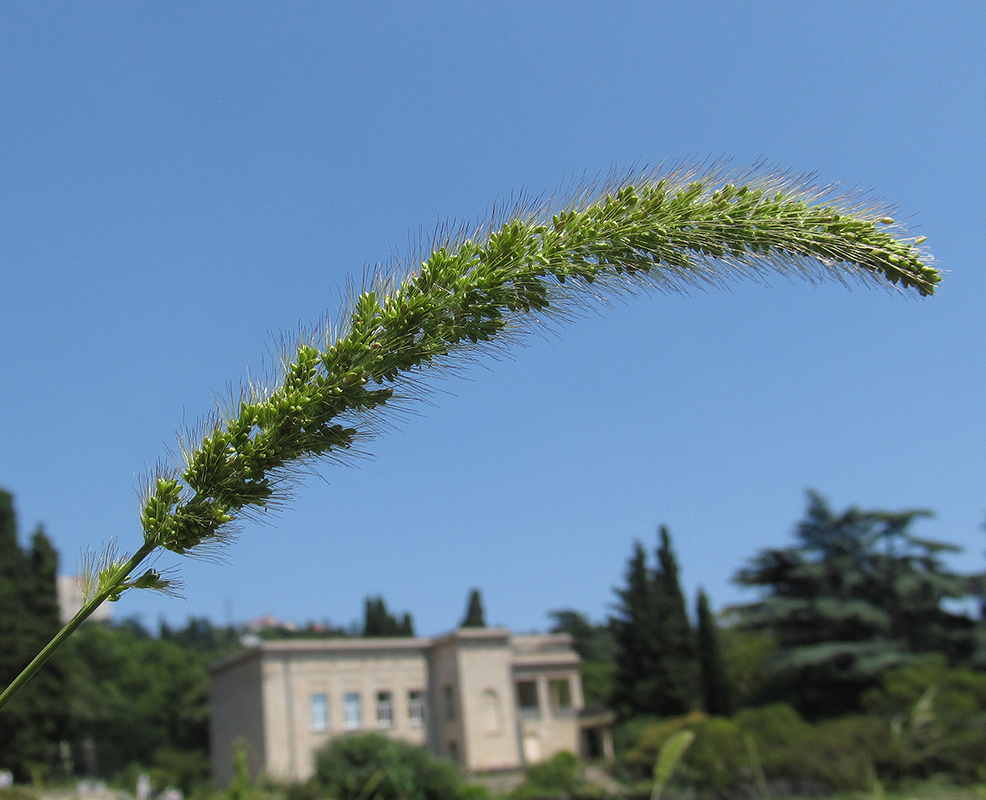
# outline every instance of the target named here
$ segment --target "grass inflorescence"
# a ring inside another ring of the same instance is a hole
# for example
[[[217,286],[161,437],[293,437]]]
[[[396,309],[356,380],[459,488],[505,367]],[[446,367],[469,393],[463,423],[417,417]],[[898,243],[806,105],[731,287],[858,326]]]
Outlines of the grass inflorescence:
[[[146,483],[140,515],[144,542],[136,554],[100,568],[89,606],[133,588],[167,589],[168,581],[153,570],[131,577],[144,558],[160,548],[193,556],[223,543],[244,514],[265,510],[283,501],[298,475],[325,458],[345,456],[357,441],[371,434],[383,411],[414,392],[422,377],[503,344],[554,317],[613,296],[649,290],[676,292],[774,273],[816,280],[854,280],[932,295],[941,277],[916,239],[904,238],[887,210],[794,178],[756,172],[720,174],[714,170],[634,173],[596,187],[580,186],[559,201],[524,203],[474,229],[439,230],[424,255],[364,281],[337,327],[326,325],[319,335],[304,334],[283,351],[280,370],[268,383],[246,385],[181,444],[180,464],[159,467]]]

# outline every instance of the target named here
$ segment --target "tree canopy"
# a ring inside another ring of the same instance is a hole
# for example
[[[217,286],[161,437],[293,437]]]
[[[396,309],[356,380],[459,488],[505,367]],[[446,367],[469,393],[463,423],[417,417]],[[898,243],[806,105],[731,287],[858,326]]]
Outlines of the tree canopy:
[[[366,597],[363,633],[363,637],[410,637],[414,636],[413,622],[410,613],[405,612],[400,619],[388,611],[383,596]]]
[[[850,508],[839,514],[816,492],[809,492],[805,518],[795,527],[795,546],[764,549],[735,576],[738,583],[763,590],[761,600],[734,608],[740,624],[747,629],[766,631],[775,637],[779,648],[774,663],[779,692],[810,716],[837,714],[857,708],[861,692],[875,684],[886,669],[908,663],[917,653],[944,653],[953,665],[986,663],[982,629],[969,615],[945,603],[983,596],[983,575],[960,575],[947,570],[941,555],[959,550],[956,546],[915,536],[910,530],[915,521],[931,516],[928,510],[914,509],[895,512]]]

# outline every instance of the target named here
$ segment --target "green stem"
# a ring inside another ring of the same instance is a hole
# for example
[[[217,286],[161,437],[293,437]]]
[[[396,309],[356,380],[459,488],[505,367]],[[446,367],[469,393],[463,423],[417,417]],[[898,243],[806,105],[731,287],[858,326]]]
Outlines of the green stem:
[[[37,672],[65,641],[107,598],[120,591],[121,587],[130,575],[147,557],[158,546],[154,543],[145,541],[141,548],[119,569],[115,578],[111,583],[86,603],[78,612],[51,640],[0,695],[0,709],[2,709],[14,694]]]

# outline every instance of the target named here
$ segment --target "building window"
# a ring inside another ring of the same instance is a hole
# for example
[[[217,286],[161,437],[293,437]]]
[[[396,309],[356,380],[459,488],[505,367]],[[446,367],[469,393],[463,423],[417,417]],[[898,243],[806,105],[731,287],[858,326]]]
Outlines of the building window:
[[[360,696],[358,693],[347,693],[344,698],[344,724],[346,729],[358,729],[361,725],[361,719]]]
[[[312,731],[320,732],[328,730],[329,724],[328,698],[326,694],[315,694],[311,696],[310,717]]]
[[[558,709],[566,709],[572,707],[572,701],[570,683],[569,679],[564,678],[562,679],[553,679],[549,681],[549,694],[552,707]]]
[[[423,727],[425,723],[425,696],[423,691],[419,690],[411,690],[408,695],[408,714],[410,727]]]
[[[521,680],[516,683],[518,707],[523,710],[538,710],[539,706],[538,700],[537,683],[533,680]]]
[[[445,712],[445,716],[448,721],[453,721],[456,717],[455,699],[452,685],[445,685],[443,688],[443,696]]]
[[[499,697],[497,692],[493,689],[485,689],[482,695],[483,726],[485,733],[492,735],[500,734],[503,730],[503,716]]]
[[[381,728],[390,728],[393,724],[393,705],[391,692],[387,691],[377,692],[377,725]]]

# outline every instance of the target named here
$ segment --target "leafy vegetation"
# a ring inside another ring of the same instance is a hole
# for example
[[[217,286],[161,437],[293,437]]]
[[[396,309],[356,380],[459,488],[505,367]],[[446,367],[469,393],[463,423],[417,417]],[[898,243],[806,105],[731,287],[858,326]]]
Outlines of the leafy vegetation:
[[[762,632],[742,630],[735,626],[726,625],[719,628],[719,636],[722,647],[721,653],[727,682],[731,692],[733,709],[755,705],[766,695],[771,681],[770,665],[777,650],[777,643],[770,635]]]
[[[789,701],[810,719],[859,711],[862,693],[876,685],[886,670],[908,664],[920,653],[943,653],[951,666],[986,664],[986,643],[983,626],[963,612],[949,609],[945,602],[972,599],[986,595],[984,575],[959,575],[946,570],[941,555],[959,549],[949,544],[917,537],[909,531],[913,521],[931,515],[926,510],[864,511],[853,507],[837,515],[820,495],[810,492],[806,518],[796,527],[796,546],[763,550],[735,578],[740,584],[764,589],[762,600],[733,609],[741,628],[768,633],[778,644],[770,665],[771,679],[765,699]]]
[[[562,751],[541,763],[529,766],[525,771],[525,781],[513,791],[514,800],[534,800],[538,798],[570,798],[584,796],[592,793],[591,789],[580,773],[582,767],[572,753]]]
[[[15,678],[25,663],[58,631],[60,624],[56,578],[58,561],[56,552],[42,529],[36,530],[27,549],[20,547],[12,494],[0,488],[0,685],[8,683]],[[55,665],[5,709],[0,721],[0,768],[11,769],[18,780],[27,780],[53,758],[57,742],[64,734],[67,720],[65,687],[66,675],[61,665]]]
[[[679,659],[674,669],[658,665],[663,676],[686,675],[679,687],[660,687],[668,698],[692,697],[680,714],[649,707],[650,715],[629,710],[616,732],[617,774],[637,794],[685,790],[703,798],[884,790],[942,778],[964,786],[986,783],[986,672],[982,668],[983,622],[945,603],[982,594],[982,575],[957,575],[944,568],[940,555],[952,546],[914,536],[908,526],[928,512],[833,511],[813,493],[794,548],[764,550],[740,576],[766,588],[764,599],[732,612],[744,624],[720,629],[702,592],[699,596],[694,630],[685,609],[669,534],[663,528],[653,568],[639,542],[629,562],[618,615],[608,624],[594,624],[572,609],[552,612],[553,630],[568,632],[582,659],[587,701],[615,696],[613,675],[628,675],[628,652],[668,653]],[[57,742],[69,742],[70,768],[132,786],[139,772],[149,772],[156,787],[177,786],[190,793],[208,794],[208,663],[240,647],[238,631],[193,618],[180,630],[162,624],[157,638],[134,622],[83,626],[42,675],[8,710],[28,709],[24,732],[0,728],[12,746],[1,756],[22,781],[54,774]],[[453,800],[483,793],[465,784],[453,765],[412,746],[371,734],[336,738],[319,756],[317,774],[309,784],[288,789],[237,783],[224,800],[387,800]],[[11,495],[2,492],[0,501],[0,599],[14,604],[13,587],[29,588],[16,617],[0,617],[0,630],[11,644],[54,625],[56,553],[40,530],[25,550],[18,545]],[[586,780],[584,765],[563,752],[527,770],[524,783],[513,793],[517,800],[598,795],[601,790]],[[408,624],[389,613],[382,598],[367,598],[363,635]],[[833,652],[852,652],[859,663],[835,662],[836,678],[855,673],[866,680],[834,682],[825,657],[814,656],[791,683],[791,665],[812,654]],[[817,714],[811,702],[851,687],[851,713]],[[688,739],[676,771],[655,782],[654,766],[661,753]],[[353,635],[361,631],[355,623],[349,630],[316,625],[294,633],[307,636]],[[50,684],[64,702],[47,705],[30,692]],[[643,698],[655,687],[645,682],[636,689]],[[781,692],[793,702],[770,702]],[[885,653],[869,662],[860,653]]]
[[[371,797],[380,800],[460,800],[466,792],[462,775],[451,762],[432,757],[424,748],[388,738],[380,734],[368,733],[335,738],[316,755],[315,774],[309,784],[309,790],[319,797],[327,797],[336,800],[366,800]]]
[[[68,675],[69,718],[67,734],[77,758],[76,768],[82,773],[112,777],[132,765],[137,773],[143,768],[154,770],[159,781],[166,781],[187,791],[208,780],[208,686],[207,656],[157,638],[133,623],[116,626],[93,624],[85,626],[60,654],[58,660]]]
[[[871,789],[945,776],[951,781],[968,784],[986,781],[986,673],[982,672],[984,623],[948,603],[983,597],[983,575],[958,575],[945,569],[941,555],[956,549],[946,543],[915,537],[909,526],[929,513],[918,509],[899,512],[849,510],[836,515],[816,493],[811,493],[805,519],[796,527],[797,546],[763,551],[737,577],[741,583],[766,589],[762,600],[731,610],[739,625],[719,631],[700,597],[698,620],[707,641],[700,646],[706,709],[713,707],[709,692],[721,681],[741,709],[730,717],[725,704],[715,716],[695,711],[674,715],[630,717],[617,729],[622,775],[628,782],[645,781],[661,747],[680,731],[691,730],[696,735],[677,780],[702,794],[717,796],[759,794],[782,795]],[[617,592],[621,600],[644,597],[647,577],[642,548],[638,544],[628,570],[627,587]],[[709,632],[716,631],[720,667],[713,671],[714,649]]]
[[[713,796],[734,796],[755,793],[756,772],[761,769],[773,796],[794,794],[811,795],[841,791],[869,791],[876,781],[895,788],[944,777],[952,784],[977,785],[986,779],[986,673],[948,667],[941,654],[921,658],[912,665],[886,672],[878,685],[867,692],[863,701],[866,712],[810,723],[788,704],[775,704],[742,710],[730,718],[710,716],[700,712],[642,725],[621,760],[622,776],[629,782],[646,780],[661,747],[680,731],[691,730],[695,735],[694,743],[685,754],[677,782]]]
[[[986,779],[986,673],[964,668],[950,668],[941,653],[923,657],[907,667],[890,671],[883,676],[880,687],[869,691],[863,698],[863,706],[870,713],[886,721],[889,737],[886,749],[878,754],[878,769],[887,780],[897,782],[908,779],[948,775],[952,780],[964,783],[983,783]]]
[[[363,637],[410,637],[414,636],[413,622],[410,613],[405,612],[399,620],[387,610],[385,601],[381,596],[366,598],[363,632]]]

